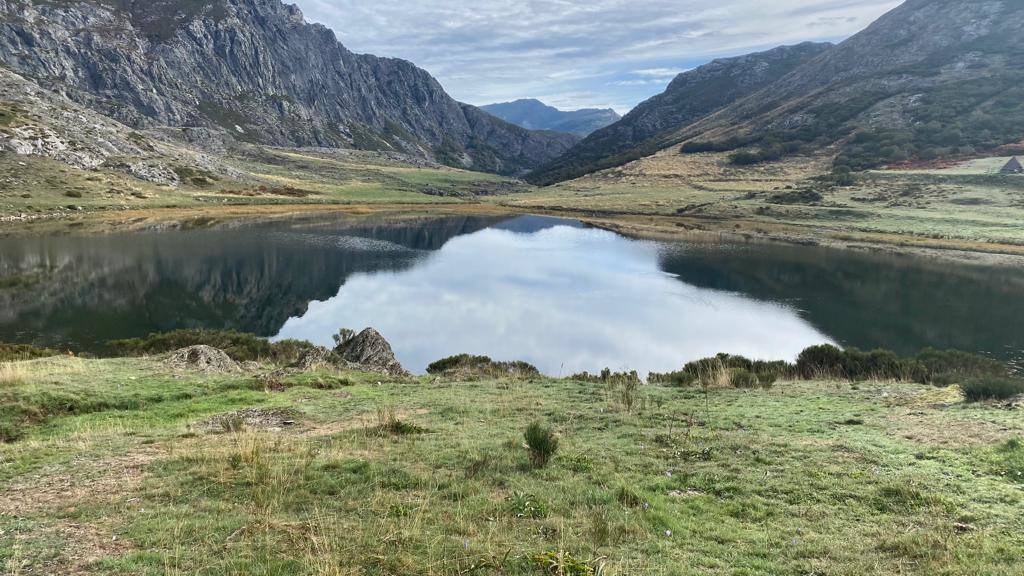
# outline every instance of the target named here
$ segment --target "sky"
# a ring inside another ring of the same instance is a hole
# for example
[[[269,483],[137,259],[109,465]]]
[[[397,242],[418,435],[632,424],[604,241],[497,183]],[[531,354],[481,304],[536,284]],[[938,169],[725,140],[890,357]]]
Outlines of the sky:
[[[321,22],[335,31],[340,41],[353,51],[410,60],[435,75],[455,99],[477,105],[534,97],[562,109],[613,108],[623,114],[645,99],[662,91],[675,75],[719,57],[733,56],[804,41],[841,41],[901,3],[897,0],[382,0],[288,0],[297,2],[309,22]]]

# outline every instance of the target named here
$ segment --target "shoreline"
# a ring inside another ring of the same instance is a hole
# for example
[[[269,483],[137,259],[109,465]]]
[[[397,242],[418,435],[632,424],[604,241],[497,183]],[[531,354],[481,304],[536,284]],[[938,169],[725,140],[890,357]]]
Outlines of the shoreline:
[[[635,239],[670,241],[699,241],[722,240],[806,246],[932,258],[964,264],[1024,267],[1024,246],[988,243],[865,232],[856,233],[740,219],[667,216],[549,208],[524,209],[491,202],[422,204],[412,203],[310,204],[243,204],[224,206],[145,208],[115,211],[93,211],[51,214],[25,220],[10,215],[0,218],[3,227],[0,238],[44,234],[79,234],[90,235],[198,228],[329,214],[353,216],[425,217],[451,215],[503,215],[534,214],[578,220],[589,225]]]

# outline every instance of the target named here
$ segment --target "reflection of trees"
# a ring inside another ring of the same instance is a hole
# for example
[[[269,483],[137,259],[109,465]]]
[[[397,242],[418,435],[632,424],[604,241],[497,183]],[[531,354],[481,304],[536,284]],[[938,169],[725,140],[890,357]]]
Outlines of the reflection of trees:
[[[824,333],[845,345],[867,348],[883,347],[910,354],[925,346],[948,347],[989,352],[1005,356],[1024,348],[1024,306],[1020,305],[1024,290],[1024,271],[951,264],[935,260],[802,247],[756,245],[720,249],[698,245],[679,250],[664,250],[660,258],[660,267],[690,285],[739,293],[758,299],[789,304],[801,311],[801,315]]]
[[[42,344],[95,348],[106,340],[186,327],[230,328],[265,335],[274,335],[289,317],[304,314],[310,301],[330,299],[353,273],[405,269],[413,265],[423,251],[435,251],[456,236],[476,232],[500,220],[492,218],[453,217],[397,222],[361,219],[358,225],[317,223],[267,224],[228,230],[210,230],[80,238],[36,238],[8,239],[0,242],[0,341],[32,341]]]

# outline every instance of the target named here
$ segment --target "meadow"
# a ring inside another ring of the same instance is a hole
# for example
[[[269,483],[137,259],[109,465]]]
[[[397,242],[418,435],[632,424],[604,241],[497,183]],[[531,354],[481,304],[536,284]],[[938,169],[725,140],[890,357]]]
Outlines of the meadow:
[[[17,426],[17,438],[0,445],[0,562],[5,574],[396,575],[808,575],[1018,575],[1024,568],[1024,417],[1004,401],[967,402],[959,386],[926,385],[882,380],[784,379],[749,388],[641,384],[629,377],[580,375],[570,378],[425,375],[407,378],[338,370],[284,371],[266,362],[243,373],[209,374],[171,369],[160,357],[93,359],[60,356],[0,363],[1,422]],[[547,463],[537,461],[523,434],[534,423],[558,442]]]

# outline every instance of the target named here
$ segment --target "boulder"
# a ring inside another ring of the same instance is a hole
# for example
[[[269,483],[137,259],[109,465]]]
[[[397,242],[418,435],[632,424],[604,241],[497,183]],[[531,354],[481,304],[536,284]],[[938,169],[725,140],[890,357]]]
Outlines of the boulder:
[[[235,373],[243,371],[241,367],[223,351],[213,347],[204,345],[198,345],[181,349],[172,353],[166,362],[169,367],[180,370],[189,370],[207,373]]]
[[[337,365],[337,359],[332,351],[325,347],[317,346],[302,353],[298,360],[292,367],[304,371],[315,370],[321,368],[335,366]]]
[[[397,360],[390,345],[382,335],[372,328],[367,328],[354,337],[339,344],[334,352],[341,360],[367,368],[382,371],[394,376],[405,376],[410,375]]]

